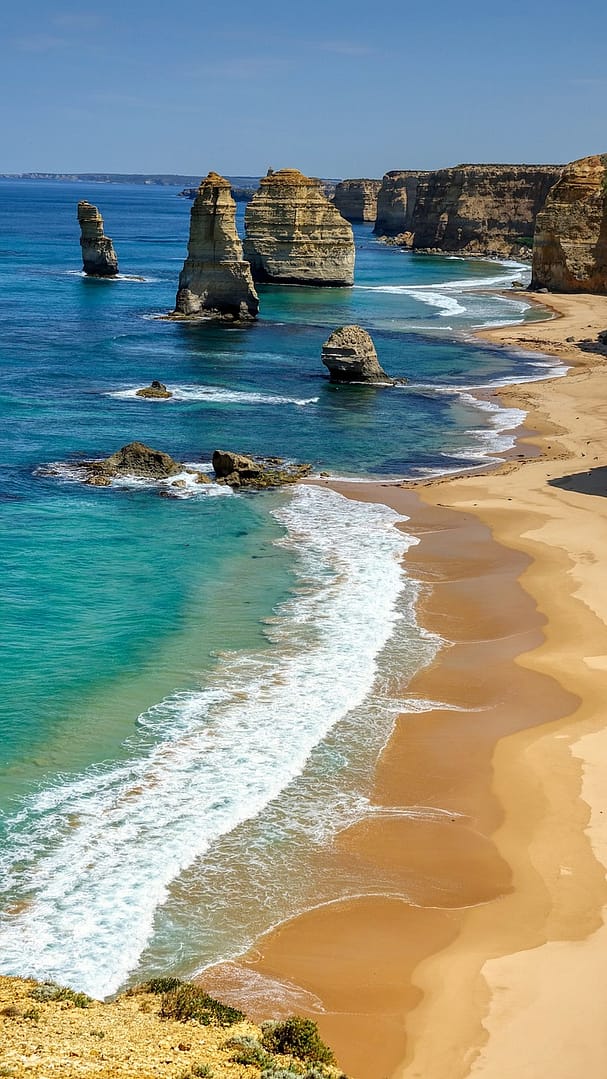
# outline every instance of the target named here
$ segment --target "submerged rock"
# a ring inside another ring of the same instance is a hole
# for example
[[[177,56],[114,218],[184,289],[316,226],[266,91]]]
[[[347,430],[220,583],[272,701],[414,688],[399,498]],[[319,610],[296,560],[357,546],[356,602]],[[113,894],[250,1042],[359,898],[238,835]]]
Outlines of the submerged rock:
[[[136,441],[124,446],[107,458],[95,461],[85,462],[83,466],[87,472],[86,482],[101,486],[97,478],[108,479],[121,476],[133,476],[157,480],[171,477],[184,471],[183,465],[176,461],[168,454]]]
[[[395,380],[388,376],[380,365],[372,338],[362,327],[355,325],[348,325],[335,329],[322,347],[322,362],[328,368],[331,383],[395,384]]]
[[[257,317],[259,303],[248,262],[244,261],[241,242],[237,232],[235,220],[236,207],[228,180],[211,171],[201,183],[191,211],[190,232],[187,257],[180,275],[174,314],[191,317],[205,314],[212,317],[240,320],[248,320]]]
[[[565,167],[559,180],[553,187],[537,220],[533,249],[532,276],[531,288],[565,292],[607,293],[607,154],[587,157],[573,162]]]
[[[297,464],[285,463],[281,458],[271,457],[255,459],[249,456],[225,450],[214,450],[212,461],[217,481],[233,487],[259,489],[275,487],[295,482],[310,473],[312,466],[308,464]]]
[[[353,284],[355,253],[352,227],[325,196],[318,180],[309,178],[296,169],[282,169],[263,178],[246,211],[244,253],[250,264],[255,281],[309,285],[348,286]]]
[[[151,399],[167,399],[172,397],[173,395],[172,391],[169,391],[166,386],[157,380],[153,380],[150,386],[142,388],[136,391],[136,396]]]
[[[111,239],[104,235],[102,215],[96,207],[85,200],[78,202],[78,219],[81,230],[80,244],[82,249],[83,269],[88,276],[110,277],[118,275],[118,261]]]

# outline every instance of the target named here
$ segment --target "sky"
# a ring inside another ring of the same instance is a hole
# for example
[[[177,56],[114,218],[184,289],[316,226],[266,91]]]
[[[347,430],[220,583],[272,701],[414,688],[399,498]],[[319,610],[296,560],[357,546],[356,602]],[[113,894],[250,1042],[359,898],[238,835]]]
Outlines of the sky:
[[[465,162],[559,163],[607,150],[606,0],[483,0],[365,0],[258,0],[257,4],[234,0],[177,0],[104,0],[98,5],[57,0],[29,0],[25,3],[5,3],[0,18],[0,173],[29,171],[177,173],[203,176],[211,169],[229,175],[259,175],[271,168],[296,167],[308,174],[329,177],[381,177],[386,170],[409,168],[433,169]]]

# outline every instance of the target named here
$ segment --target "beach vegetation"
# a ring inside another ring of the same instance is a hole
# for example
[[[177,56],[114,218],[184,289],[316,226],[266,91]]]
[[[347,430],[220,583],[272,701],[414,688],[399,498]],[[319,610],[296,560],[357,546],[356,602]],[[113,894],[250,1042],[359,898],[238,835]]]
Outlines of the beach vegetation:
[[[533,236],[519,236],[516,241],[519,246],[531,249],[533,248],[533,243],[534,241]]]
[[[161,1017],[174,1019],[185,1022],[189,1020],[194,1020],[204,1025],[229,1026],[239,1022],[245,1018],[244,1013],[237,1009],[219,1002],[197,986],[190,983],[185,982],[163,994],[160,1012]]]
[[[190,1075],[194,1077],[200,1077],[200,1079],[212,1079],[214,1073],[211,1067],[205,1063],[197,1063],[192,1065],[190,1071]]]
[[[30,1007],[23,1012],[23,1018],[31,1021],[36,1022],[40,1019],[41,1013],[40,1009],[34,1007]]]
[[[170,992],[185,984],[182,980],[176,977],[168,976],[153,978],[139,987],[141,990],[157,994],[162,994]]]
[[[51,1001],[61,1001],[69,1003],[78,1008],[88,1008],[92,1002],[92,998],[82,992],[75,991],[68,987],[64,987],[52,982],[46,982],[34,987],[30,992],[30,997],[39,1002],[45,1003]]]
[[[331,1065],[334,1061],[334,1055],[329,1047],[321,1040],[316,1023],[310,1019],[297,1016],[291,1016],[284,1020],[268,1022],[262,1025],[262,1046],[269,1051],[292,1056],[302,1060]]]

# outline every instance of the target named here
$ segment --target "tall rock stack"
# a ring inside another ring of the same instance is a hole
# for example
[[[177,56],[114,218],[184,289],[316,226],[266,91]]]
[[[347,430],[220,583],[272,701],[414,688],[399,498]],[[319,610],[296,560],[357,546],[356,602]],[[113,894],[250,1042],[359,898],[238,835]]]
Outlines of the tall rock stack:
[[[112,277],[118,275],[118,261],[111,239],[104,235],[104,228],[102,216],[97,208],[85,200],[78,202],[77,214],[81,232],[80,243],[82,251],[83,269],[86,275],[100,277]]]
[[[559,292],[576,292],[607,293],[607,154],[587,157],[573,162],[566,166],[559,181],[554,185],[537,220],[533,251],[532,288],[545,288]]]
[[[336,185],[333,201],[340,214],[349,221],[375,222],[377,213],[377,196],[382,184],[381,180],[367,179],[346,179]]]
[[[187,257],[180,275],[174,314],[193,316],[204,314],[214,317],[242,320],[254,319],[257,315],[259,303],[252,279],[249,263],[243,260],[242,246],[235,224],[236,207],[228,180],[211,171],[201,183],[191,211],[190,233]]]
[[[296,169],[285,169],[267,174],[261,181],[260,187],[246,209],[244,252],[251,265],[254,281],[307,285],[340,286],[353,285],[355,252],[352,228],[323,194],[318,180],[306,177]]]

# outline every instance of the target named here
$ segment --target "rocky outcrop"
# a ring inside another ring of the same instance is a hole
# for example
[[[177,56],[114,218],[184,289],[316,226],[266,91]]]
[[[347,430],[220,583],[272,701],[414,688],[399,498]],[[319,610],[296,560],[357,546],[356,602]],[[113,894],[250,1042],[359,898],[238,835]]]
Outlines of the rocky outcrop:
[[[362,327],[355,325],[348,325],[336,329],[323,345],[321,358],[324,365],[328,368],[331,383],[339,383],[394,384],[394,380],[387,375],[380,365],[372,338]]]
[[[183,471],[183,465],[176,461],[168,454],[150,447],[142,443],[135,441],[122,447],[115,453],[104,459],[86,462],[83,466],[87,472],[87,482],[96,483],[97,479],[110,481],[112,478],[133,476],[157,480],[169,478]]]
[[[261,180],[260,187],[246,209],[244,253],[250,264],[255,281],[309,285],[342,286],[353,284],[355,251],[352,228],[323,193],[318,180],[308,178],[296,169],[285,169],[269,174]]]
[[[236,206],[231,194],[229,181],[212,172],[202,181],[192,208],[188,254],[180,275],[174,314],[188,317],[206,315],[211,317],[241,320],[248,320],[257,317],[259,305],[248,262],[243,261],[242,245],[236,229],[235,218]]]
[[[607,293],[607,155],[585,157],[566,166],[559,181],[554,185],[537,220],[533,251],[532,288],[547,288],[553,291],[570,292]]]
[[[510,165],[462,165],[429,173],[418,182],[415,204],[409,225],[412,234],[411,247],[419,250],[488,255],[498,257],[518,256],[531,248],[536,218],[550,190],[561,174],[560,166]]]
[[[173,396],[172,392],[168,390],[166,386],[157,380],[153,380],[151,384],[147,387],[142,388],[136,391],[136,396],[149,399],[167,399]]]
[[[230,451],[214,450],[212,462],[218,484],[224,483],[232,487],[259,489],[270,488],[293,483],[310,473],[312,465],[287,463],[280,458],[254,458]]]
[[[77,213],[81,231],[80,243],[82,251],[83,269],[86,275],[100,277],[112,277],[118,275],[118,261],[111,239],[103,234],[103,219],[98,209],[87,201],[83,200],[78,203]]]
[[[428,172],[405,170],[387,172],[383,178],[378,192],[375,231],[377,235],[386,236],[397,236],[410,231],[412,216],[415,208],[418,184],[421,178],[427,177]]]
[[[375,222],[377,214],[377,197],[382,184],[382,180],[366,179],[346,179],[336,185],[333,200],[336,207],[340,213],[346,220],[352,221]]]

